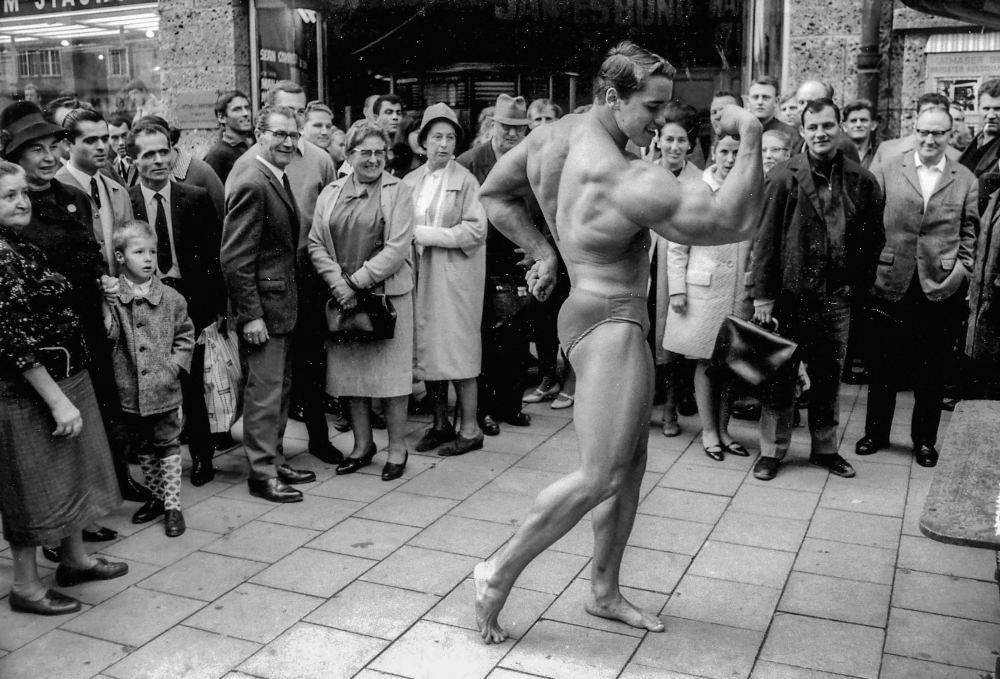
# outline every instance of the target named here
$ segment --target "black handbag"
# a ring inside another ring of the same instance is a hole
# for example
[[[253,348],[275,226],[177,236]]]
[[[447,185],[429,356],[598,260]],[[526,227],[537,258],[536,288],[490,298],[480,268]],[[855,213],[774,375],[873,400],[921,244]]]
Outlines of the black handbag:
[[[343,309],[333,297],[329,298],[326,303],[325,311],[328,333],[330,341],[346,343],[378,341],[393,338],[395,329],[397,315],[394,307],[386,295],[363,292],[358,292],[356,306],[350,309]]]
[[[711,362],[714,367],[728,371],[739,380],[752,387],[757,387],[785,380],[795,381],[800,356],[798,344],[758,324],[730,315],[725,318],[717,336]]]
[[[487,280],[487,296],[490,304],[492,324],[494,329],[499,328],[507,323],[531,303],[531,296],[528,292],[527,283],[522,275],[514,274],[489,276]]]

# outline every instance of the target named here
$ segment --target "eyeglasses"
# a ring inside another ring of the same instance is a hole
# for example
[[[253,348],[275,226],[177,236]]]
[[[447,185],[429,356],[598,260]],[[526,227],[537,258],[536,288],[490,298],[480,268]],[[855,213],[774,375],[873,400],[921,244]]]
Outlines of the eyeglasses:
[[[367,159],[374,158],[381,159],[386,157],[386,149],[377,149],[373,150],[369,149],[355,149],[355,152],[362,158]]]
[[[293,143],[297,143],[301,136],[299,132],[289,132],[282,130],[277,130],[266,128],[263,130],[269,132],[279,140],[279,143],[283,143],[287,139],[291,139]]]
[[[926,137],[930,136],[936,139],[940,139],[950,134],[951,130],[928,130],[916,129],[915,132],[920,137]]]

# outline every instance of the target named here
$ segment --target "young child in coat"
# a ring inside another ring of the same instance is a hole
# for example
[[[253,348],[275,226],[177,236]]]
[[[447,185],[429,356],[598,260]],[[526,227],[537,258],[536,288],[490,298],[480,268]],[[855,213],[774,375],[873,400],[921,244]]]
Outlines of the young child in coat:
[[[180,432],[180,407],[182,399],[180,372],[189,370],[194,344],[194,326],[187,313],[186,301],[178,292],[164,284],[157,275],[157,236],[148,223],[135,220],[126,223],[113,234],[114,255],[120,270],[117,289],[105,295],[105,326],[113,343],[113,365],[130,444],[137,451],[146,484],[154,496],[133,515],[132,523],[146,523],[164,514],[165,535],[175,538],[184,532],[185,526],[180,503],[181,471]]]

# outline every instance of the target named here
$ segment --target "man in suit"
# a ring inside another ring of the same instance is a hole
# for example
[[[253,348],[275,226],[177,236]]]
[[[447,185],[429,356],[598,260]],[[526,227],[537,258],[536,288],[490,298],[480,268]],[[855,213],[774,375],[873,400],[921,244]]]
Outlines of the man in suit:
[[[831,99],[823,98],[806,102],[802,115],[806,151],[772,169],[765,181],[765,206],[752,255],[755,319],[768,325],[774,316],[780,319],[782,334],[799,343],[811,382],[808,416],[811,439],[810,462],[842,477],[854,477],[855,469],[837,453],[838,397],[851,313],[852,298],[872,286],[879,254],[885,241],[882,223],[883,198],[876,179],[837,147],[840,113]],[[754,477],[765,481],[773,479],[789,446],[793,419],[793,390],[777,387],[762,395],[762,411],[760,424],[761,456],[754,468]]]
[[[874,173],[880,164],[892,159],[901,154],[912,154],[919,146],[921,141],[915,132],[906,136],[884,141],[879,145],[869,166],[870,170]],[[931,109],[949,110],[950,103],[947,97],[937,92],[931,92],[921,95],[917,101],[917,117]],[[945,154],[949,159],[958,160],[961,154],[958,150],[946,143],[945,148]]]
[[[133,219],[132,206],[126,190],[122,185],[102,173],[109,163],[109,131],[108,124],[100,113],[91,109],[79,108],[69,112],[63,119],[63,126],[66,131],[69,148],[69,160],[54,176],[57,180],[81,190],[91,197],[95,237],[101,247],[110,275],[115,275],[117,266],[114,259],[111,237],[113,230]]]
[[[483,355],[478,398],[480,427],[486,435],[497,435],[500,431],[498,420],[519,427],[530,426],[531,417],[522,411],[523,382],[527,368],[522,358],[528,354],[529,331],[529,314],[526,308],[505,322],[498,324],[489,295],[491,277],[503,276],[515,281],[524,279],[524,269],[518,265],[523,256],[515,251],[516,246],[496,229],[491,222],[488,229],[486,245],[487,269],[487,293],[482,322]],[[472,148],[459,156],[456,161],[470,171],[481,185],[502,156],[523,141],[528,129],[527,106],[524,98],[500,94],[492,121],[491,141]]]
[[[226,293],[219,262],[221,226],[208,192],[203,189],[171,180],[170,162],[171,148],[168,131],[157,125],[139,122],[127,135],[126,146],[140,181],[128,191],[135,216],[153,226],[156,233],[158,270],[161,281],[178,291],[186,299],[196,335],[226,312]],[[190,372],[181,376],[185,428],[192,460],[191,479],[193,485],[200,486],[215,478],[212,466],[213,446],[204,395],[204,345],[196,345]]]
[[[288,417],[292,371],[292,338],[298,315],[297,267],[296,258],[300,226],[298,210],[286,171],[300,137],[294,111],[284,107],[263,107],[256,119],[257,144],[252,163],[233,181],[236,171],[231,174],[221,248],[221,265],[233,311],[232,318],[239,333],[241,357],[245,366],[244,411],[244,445],[250,466],[249,493],[273,502],[302,502],[302,493],[288,485],[315,481],[315,473],[291,469],[283,460],[282,442]]]
[[[316,202],[322,189],[337,178],[331,157],[318,147],[300,137],[285,168],[297,206],[299,219],[297,258],[299,312],[293,344],[292,412],[294,417],[305,422],[309,440],[308,452],[324,462],[335,465],[342,461],[343,455],[329,440],[329,430],[324,408],[326,380],[326,330],[323,309],[329,292],[316,272],[307,252],[307,236],[311,227]],[[295,114],[295,120],[301,132],[306,104],[306,95],[302,87],[292,81],[278,81],[268,91],[264,106],[290,108]],[[260,146],[260,142],[236,160],[231,171],[231,177],[241,177],[248,168],[252,168]],[[233,181],[226,181],[231,190]]]
[[[913,379],[915,403],[911,420],[912,451],[918,464],[932,468],[938,460],[936,445],[945,379],[952,347],[959,337],[962,322],[968,310],[965,300],[966,280],[972,272],[979,222],[977,181],[972,172],[944,154],[953,123],[948,110],[928,109],[918,117],[915,132],[920,142],[915,152],[898,155],[880,166],[875,175],[886,197],[884,217],[886,244],[882,251],[871,301],[871,341],[873,345],[865,434],[856,444],[856,453],[866,456],[888,446],[898,385],[904,373]]]
[[[978,107],[981,119],[981,129],[962,154],[959,162],[979,177],[985,173],[996,171],[1000,154],[1000,78],[994,78],[983,83],[979,88]]]
[[[122,183],[127,188],[133,188],[138,180],[138,171],[132,158],[129,157],[126,146],[127,138],[131,128],[131,122],[125,114],[115,113],[108,118],[109,134],[109,141],[111,148],[111,160],[109,165],[114,168]]]

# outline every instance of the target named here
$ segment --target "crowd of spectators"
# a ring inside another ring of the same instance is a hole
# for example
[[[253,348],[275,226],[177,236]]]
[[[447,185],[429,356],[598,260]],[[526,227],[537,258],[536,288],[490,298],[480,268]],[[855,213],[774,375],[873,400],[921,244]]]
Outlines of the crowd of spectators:
[[[339,129],[333,109],[288,80],[273,85],[256,113],[242,91],[224,92],[215,104],[220,136],[203,159],[178,147],[179,134],[147,95],[135,115],[104,114],[73,98],[9,104],[0,114],[0,370],[0,512],[15,568],[10,605],[17,610],[49,615],[79,610],[80,602],[41,585],[35,549],[59,564],[55,579],[61,586],[122,576],[129,566],[88,555],[83,542],[113,539],[116,533],[95,523],[124,500],[141,503],[131,520],[143,524],[162,517],[167,538],[183,534],[181,443],[188,445],[193,486],[213,480],[212,458],[233,439],[211,430],[206,403],[204,331],[233,333],[244,370],[239,401],[250,494],[279,503],[303,501],[297,485],[315,482],[315,473],[289,465],[282,440],[290,415],[306,422],[310,453],[346,476],[370,464],[378,453],[372,429],[388,429],[382,480],[395,480],[407,471],[407,409],[430,412],[431,422],[414,449],[447,457],[472,453],[503,428],[532,426],[522,404],[548,402],[553,409],[573,407],[575,377],[556,336],[557,318],[572,284],[562,266],[554,293],[543,302],[529,296],[524,276],[530,261],[489,222],[477,194],[484,180],[535,128],[559,121],[563,109],[551,100],[501,94],[469,130],[444,102],[413,111],[395,93],[370,96],[362,119]],[[995,396],[1000,355],[1000,318],[991,303],[999,275],[1000,78],[979,88],[980,130],[969,130],[962,111],[937,92],[919,98],[911,135],[881,141],[878,110],[863,99],[838,107],[829,84],[809,79],[783,96],[778,80],[765,76],[750,82],[743,94],[720,90],[707,102],[668,102],[658,115],[655,142],[633,162],[658,162],[683,182],[704,182],[717,192],[734,166],[739,140],[719,132],[723,107],[742,105],[761,121],[766,201],[753,239],[732,245],[688,246],[653,237],[647,306],[664,436],[680,434],[680,414],[699,414],[703,452],[717,462],[761,448],[754,475],[768,481],[778,473],[800,405],[808,410],[811,461],[844,478],[856,472],[837,452],[840,380],[870,382],[866,430],[855,451],[866,456],[888,446],[897,390],[913,387],[912,446],[918,465],[936,464],[939,421],[948,396]],[[801,346],[803,395],[781,389],[744,394],[710,363],[716,335],[728,315],[777,326]],[[395,320],[389,337],[329,336],[328,315],[388,312]],[[731,415],[760,419],[760,442],[737,442],[727,428]],[[552,243],[559,241],[538,204],[528,195],[525,212]],[[345,452],[332,445],[329,427],[353,432],[353,447]],[[129,462],[140,466],[141,484],[131,476]]]

